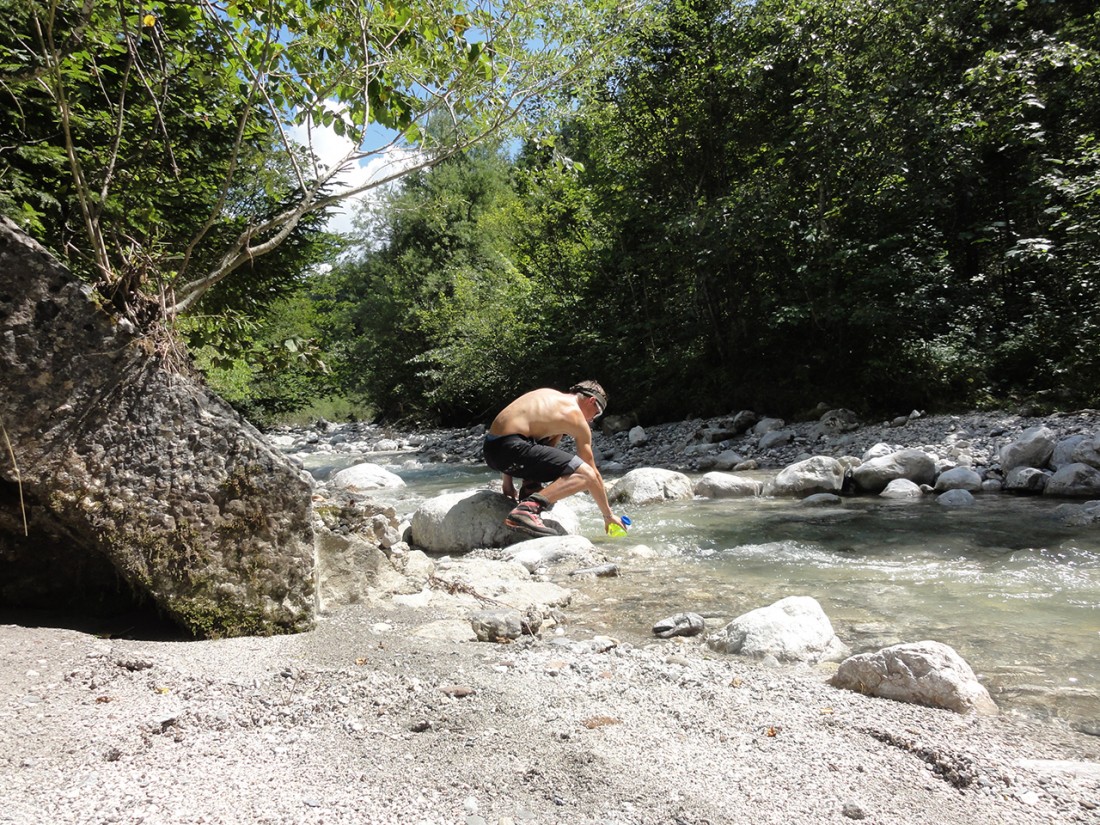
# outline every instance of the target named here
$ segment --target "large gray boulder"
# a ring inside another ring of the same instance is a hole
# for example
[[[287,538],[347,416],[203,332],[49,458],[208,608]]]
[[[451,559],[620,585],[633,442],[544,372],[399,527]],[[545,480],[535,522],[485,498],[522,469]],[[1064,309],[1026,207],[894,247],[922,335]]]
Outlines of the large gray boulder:
[[[773,656],[780,661],[814,663],[825,661],[840,661],[851,652],[836,635],[828,618],[817,601],[811,597],[793,595],[771,605],[753,610],[735,619],[707,639],[707,645],[718,652],[738,654],[758,658]]]
[[[613,485],[608,494],[609,501],[614,504],[623,503],[639,506],[663,501],[680,500],[690,500],[693,496],[693,486],[689,476],[679,472],[660,468],[639,468],[629,472]]]
[[[904,478],[918,484],[931,484],[936,474],[935,460],[926,452],[916,449],[905,449],[866,460],[853,470],[852,478],[858,490],[869,493],[881,493],[893,479]]]
[[[310,479],[270,446],[256,430],[206,388],[186,364],[165,357],[155,338],[140,335],[105,309],[102,301],[7,219],[0,219],[0,420],[12,447],[0,464],[0,603],[28,606],[98,602],[104,609],[147,599],[186,630],[199,636],[257,634],[306,630],[315,623],[314,548]]]
[[[1045,467],[1052,457],[1057,440],[1054,432],[1047,427],[1030,427],[1015,441],[1005,446],[1000,450],[999,457],[1002,471],[1007,472],[1016,467],[1025,466],[1040,468]]]
[[[504,525],[504,520],[516,503],[503,494],[486,489],[439,495],[422,503],[412,516],[410,528],[411,543],[429,552],[455,554],[465,553],[475,549],[507,547],[517,542],[532,538]],[[545,524],[558,530],[560,535],[576,534],[579,530],[579,521],[574,512],[562,501],[541,516]]]
[[[770,496],[805,496],[821,493],[840,493],[843,487],[845,472],[844,466],[835,458],[824,456],[815,456],[782,469],[765,487],[764,494]]]
[[[1044,495],[1085,498],[1092,498],[1100,496],[1100,470],[1083,463],[1074,463],[1060,467],[1048,481],[1044,490]]]
[[[950,490],[958,489],[972,492],[980,492],[982,488],[982,476],[971,468],[962,466],[949,469],[941,473],[936,479],[934,487],[935,492],[940,493]]]
[[[760,495],[763,489],[763,483],[759,480],[722,472],[710,472],[703,475],[696,483],[694,487],[694,495],[704,498],[726,498],[749,497]]]
[[[1084,438],[1076,444],[1070,456],[1072,463],[1083,463],[1096,469],[1100,469],[1100,436],[1093,436]]]
[[[396,474],[376,464],[367,462],[357,464],[336,472],[329,481],[330,486],[352,492],[365,492],[382,489],[400,488],[405,486],[405,482]]]
[[[970,666],[956,651],[947,645],[933,641],[923,641],[915,643],[895,645],[875,652],[856,655],[843,661],[830,682],[833,686],[898,701],[948,709],[961,713],[996,715],[999,711],[985,687],[981,685]]]
[[[1074,453],[1077,447],[1086,440],[1086,436],[1078,434],[1064,437],[1056,443],[1050,459],[1048,463],[1051,469],[1056,470],[1063,466],[1078,461],[1074,457]]]

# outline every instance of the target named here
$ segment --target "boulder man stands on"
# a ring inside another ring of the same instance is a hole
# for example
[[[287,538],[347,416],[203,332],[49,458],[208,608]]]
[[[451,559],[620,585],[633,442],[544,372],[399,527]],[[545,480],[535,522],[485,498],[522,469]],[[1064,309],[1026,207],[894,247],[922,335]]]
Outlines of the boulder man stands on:
[[[557,535],[556,531],[543,523],[541,513],[558,501],[582,490],[589,492],[602,512],[606,529],[611,523],[623,527],[621,520],[612,513],[602,477],[595,463],[590,425],[607,407],[607,394],[596,381],[587,380],[574,385],[567,394],[548,388],[537,389],[520,396],[499,413],[492,423],[483,444],[486,465],[503,473],[503,492],[512,499],[518,498],[513,478],[523,479],[518,504],[504,521],[507,526],[534,536]],[[570,454],[557,446],[565,434],[575,440],[577,455]]]

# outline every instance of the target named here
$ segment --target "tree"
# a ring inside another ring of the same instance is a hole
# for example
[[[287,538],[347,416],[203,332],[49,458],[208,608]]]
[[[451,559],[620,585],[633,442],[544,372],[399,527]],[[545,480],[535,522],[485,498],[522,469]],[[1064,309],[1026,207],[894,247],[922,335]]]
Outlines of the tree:
[[[332,274],[344,310],[329,338],[345,341],[335,369],[345,389],[363,396],[385,417],[437,422],[488,410],[512,389],[514,378],[528,360],[525,346],[538,307],[531,303],[532,281],[515,264],[514,244],[516,196],[512,186],[508,158],[500,147],[482,146],[410,175],[383,205],[385,244],[363,250],[357,260],[344,263]]]
[[[132,8],[90,0],[16,0],[0,29],[7,153],[0,174],[17,182],[5,206],[84,268],[105,294],[123,297],[116,302],[134,315],[139,296],[154,296],[161,317],[192,310],[211,288],[275,250],[300,231],[303,221],[341,200],[406,173],[405,167],[354,189],[336,190],[340,174],[349,167],[402,144],[419,148],[417,167],[426,168],[537,114],[537,103],[573,73],[599,59],[605,44],[583,39],[613,9],[601,1],[537,0],[520,4],[458,0],[449,4],[416,0],[256,0],[153,2]],[[321,165],[308,139],[304,151],[289,137],[294,126],[329,127],[350,140],[352,149],[329,168]],[[453,123],[444,142],[433,142],[424,124],[437,114]],[[41,192],[32,174],[45,167],[58,195]]]

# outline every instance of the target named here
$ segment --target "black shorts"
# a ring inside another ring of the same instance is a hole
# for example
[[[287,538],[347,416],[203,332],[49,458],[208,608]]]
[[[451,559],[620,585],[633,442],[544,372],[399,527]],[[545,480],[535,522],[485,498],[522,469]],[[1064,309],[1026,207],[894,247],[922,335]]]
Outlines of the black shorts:
[[[540,443],[529,437],[514,434],[502,436],[486,435],[483,451],[485,463],[491,468],[515,478],[547,483],[575,472],[583,463],[582,459],[563,450]]]

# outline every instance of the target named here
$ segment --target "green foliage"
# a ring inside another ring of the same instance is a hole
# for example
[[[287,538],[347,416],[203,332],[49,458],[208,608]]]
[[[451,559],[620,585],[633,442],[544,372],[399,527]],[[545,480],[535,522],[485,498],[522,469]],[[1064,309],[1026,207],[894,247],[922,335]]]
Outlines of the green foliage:
[[[520,390],[596,377],[610,389],[614,405],[653,420],[721,413],[744,406],[787,415],[824,402],[884,413],[1028,397],[1065,403],[1100,404],[1100,229],[1100,13],[1087,0],[942,0],[885,4],[863,0],[661,0],[617,17],[609,4],[538,0],[511,17],[493,5],[408,2],[231,3],[213,16],[205,4],[153,4],[153,21],[67,0],[49,17],[45,4],[18,3],[0,33],[0,205],[118,293],[162,294],[166,310],[196,313],[183,327],[229,395],[259,416],[284,415],[328,397],[367,403],[383,417],[449,423],[485,418]],[[321,231],[324,209],[339,198],[332,169],[284,139],[291,127],[323,125],[350,139],[349,163],[369,158],[387,144],[368,146],[372,123],[396,131],[398,145],[419,147],[420,167],[380,200],[372,238],[325,275],[301,280],[302,271],[339,253]],[[483,143],[515,120],[534,123],[557,111],[568,116],[524,142],[518,158]],[[224,345],[229,332],[241,343],[234,355]]]
[[[412,0],[249,2],[153,2],[139,8],[74,0],[5,0],[0,42],[0,176],[6,183],[0,205],[92,280],[121,309],[143,323],[197,309],[208,291],[245,268],[246,289],[263,294],[271,284],[254,281],[255,261],[316,231],[317,218],[338,201],[383,181],[337,190],[340,173],[395,146],[419,146],[420,165],[430,165],[540,113],[534,101],[548,97],[567,76],[597,62],[607,46],[583,39],[592,22],[620,11],[600,0],[538,0],[515,7],[456,0],[450,4]],[[345,157],[324,164],[291,136],[301,129],[308,145],[319,126],[349,141]],[[426,130],[430,118],[444,114],[453,126],[446,134]]]
[[[298,279],[293,289],[276,300],[260,315],[224,310],[212,315],[190,315],[180,323],[181,330],[195,356],[196,363],[216,392],[252,420],[262,424],[278,423],[315,406],[335,391],[321,332],[319,292],[324,289],[325,279],[321,273]],[[358,411],[354,405],[344,404],[344,418]],[[332,416],[336,407],[331,403],[325,407]]]
[[[953,3],[905,4],[886,10],[878,4],[768,0],[744,6],[706,0],[668,0],[626,54],[603,91],[578,109],[591,140],[584,166],[614,233],[600,291],[630,298],[619,310],[639,320],[626,325],[635,355],[617,373],[629,377],[632,407],[658,417],[750,406],[787,413],[812,406],[811,399],[871,409],[929,405],[1021,390],[1069,377],[1055,366],[1075,352],[1097,351],[1086,308],[1095,305],[1095,280],[1081,277],[1089,253],[1050,240],[1077,222],[1057,221],[1051,205],[1073,187],[1056,176],[1081,154],[1080,143],[1097,126],[1096,13],[1082,4]],[[1081,401],[1095,396],[1094,384],[1076,377],[1067,391]]]
[[[360,257],[339,267],[333,276],[344,307],[340,323],[329,335],[347,342],[339,371],[344,388],[367,397],[382,415],[435,421],[454,416],[457,410],[488,409],[511,385],[511,376],[525,364],[524,332],[530,322],[532,286],[516,267],[511,255],[509,211],[514,200],[507,160],[498,149],[480,149],[446,161],[432,170],[411,176],[386,204],[388,241],[380,249],[366,249]]]

